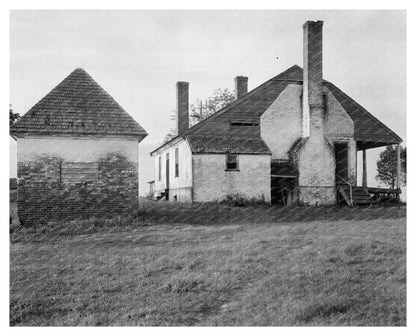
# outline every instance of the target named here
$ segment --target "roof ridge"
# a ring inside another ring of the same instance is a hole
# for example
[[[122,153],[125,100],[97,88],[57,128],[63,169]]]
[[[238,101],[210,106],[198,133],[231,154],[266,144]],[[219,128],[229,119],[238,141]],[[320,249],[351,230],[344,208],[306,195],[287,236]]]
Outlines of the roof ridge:
[[[270,80],[288,80],[288,78],[286,78],[283,76],[287,74],[291,71],[295,70],[299,71],[299,70],[303,72],[303,68],[296,64],[294,64],[294,65],[277,75]],[[294,79],[289,79],[292,80]]]
[[[202,127],[207,121],[212,119],[226,112],[230,109],[233,108],[246,100],[257,92],[267,87],[277,80],[280,80],[281,76],[285,75],[290,71],[302,69],[299,65],[295,64],[282,72],[276,76],[271,78],[265,82],[259,85],[240,98],[232,102],[221,109],[217,111],[205,119],[196,124],[180,135],[178,135],[166,142],[159,146],[150,153],[152,155],[156,151],[172,142],[180,137],[183,137],[188,135]],[[287,79],[285,80],[298,81],[291,79]]]
[[[201,121],[194,125],[182,134],[178,135],[154,149],[150,154],[151,155],[158,150],[163,147],[167,145],[180,137],[184,137],[190,135],[197,130],[203,126],[209,120],[211,120],[226,112],[233,107],[237,106],[241,103],[246,100],[259,90],[272,84],[272,79],[270,79],[249,92],[245,95],[238,99],[232,102]]]

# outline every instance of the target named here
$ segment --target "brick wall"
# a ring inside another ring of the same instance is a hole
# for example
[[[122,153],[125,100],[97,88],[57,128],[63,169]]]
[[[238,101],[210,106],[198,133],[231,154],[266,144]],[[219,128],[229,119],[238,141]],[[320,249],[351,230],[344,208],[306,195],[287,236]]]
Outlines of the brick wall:
[[[302,85],[290,84],[286,88],[265,112],[261,117],[260,126],[261,124],[261,136],[272,152],[272,159],[279,159],[288,160],[289,158],[288,152],[293,145],[294,142],[302,136],[302,108],[301,103]]]
[[[310,137],[299,151],[298,155],[299,185],[299,203],[307,205],[330,205],[336,203],[335,176],[335,162],[334,151],[324,138]]]
[[[138,150],[137,141],[121,139],[84,139],[53,139],[49,142],[44,138],[18,139],[18,214],[21,221],[24,225],[40,224],[53,220],[69,220],[79,218],[102,217],[110,217],[122,214],[136,214],[138,207]],[[95,170],[88,169],[87,174],[82,169],[76,175],[73,171],[70,179],[62,179],[63,166],[69,162],[95,162]],[[44,147],[49,143],[51,147]],[[89,177],[94,174],[94,178]]]
[[[265,201],[270,202],[271,195],[271,185],[270,170],[271,164],[270,159],[270,155],[238,155],[238,159],[239,171],[226,171],[226,158],[225,154],[201,154],[199,155],[193,155],[193,170],[194,182],[193,199],[197,202],[203,202],[221,200],[225,198],[228,194],[240,193],[249,198],[264,198]]]

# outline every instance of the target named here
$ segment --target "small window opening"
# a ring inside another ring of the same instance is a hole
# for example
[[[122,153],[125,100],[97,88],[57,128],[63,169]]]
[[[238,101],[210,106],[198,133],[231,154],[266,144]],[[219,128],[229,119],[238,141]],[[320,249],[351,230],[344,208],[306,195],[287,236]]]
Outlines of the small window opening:
[[[238,170],[238,159],[237,155],[231,154],[227,154],[226,159],[226,170]]]
[[[159,156],[158,161],[158,180],[161,181],[161,175],[162,165],[161,158],[162,160],[161,156]]]
[[[231,122],[231,125],[234,126],[257,126],[260,124],[256,122]]]
[[[175,150],[175,177],[179,177],[179,150],[177,147]]]
[[[325,95],[324,93],[322,101],[323,103],[323,108],[324,116],[327,116],[328,112],[328,101],[326,93]]]

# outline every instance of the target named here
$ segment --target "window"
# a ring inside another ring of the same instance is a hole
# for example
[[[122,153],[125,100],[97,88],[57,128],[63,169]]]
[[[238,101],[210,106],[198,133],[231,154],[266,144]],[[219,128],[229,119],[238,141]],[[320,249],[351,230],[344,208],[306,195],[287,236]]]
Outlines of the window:
[[[226,170],[238,170],[238,159],[237,155],[231,154],[227,154],[226,157]]]
[[[248,122],[237,121],[233,121],[231,122],[230,123],[230,131],[231,133],[235,133],[242,134],[240,133],[255,134],[259,134],[260,130],[258,122],[254,122],[246,121]]]
[[[257,122],[231,122],[231,125],[234,126],[257,126],[260,124]]]
[[[323,103],[323,109],[324,117],[326,117],[328,113],[328,98],[326,94],[324,94],[323,97],[322,101]]]
[[[161,158],[162,160],[161,156],[159,156],[158,161],[158,180],[161,181],[161,177],[162,165]]]
[[[175,177],[179,177],[179,150],[177,147],[175,150]]]
[[[60,174],[61,182],[77,182],[98,181],[98,163],[94,162],[61,162],[61,169]]]

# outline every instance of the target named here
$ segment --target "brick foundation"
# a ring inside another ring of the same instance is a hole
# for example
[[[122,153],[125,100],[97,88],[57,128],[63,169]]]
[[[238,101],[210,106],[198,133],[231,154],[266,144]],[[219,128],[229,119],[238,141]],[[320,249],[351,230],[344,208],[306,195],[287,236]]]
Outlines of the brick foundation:
[[[324,187],[314,186],[299,186],[299,203],[302,205],[316,206],[327,205],[332,205],[336,204],[336,191],[335,186]]]

